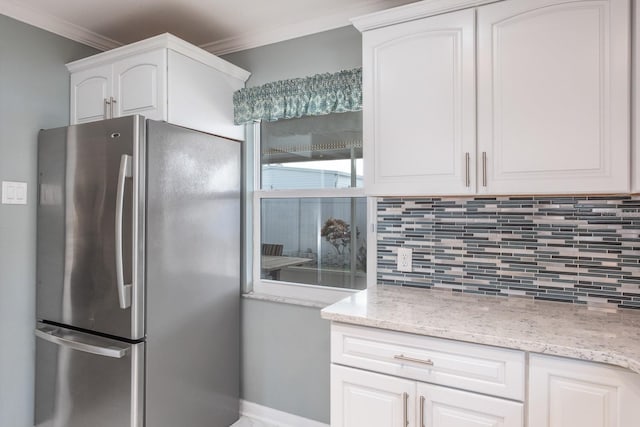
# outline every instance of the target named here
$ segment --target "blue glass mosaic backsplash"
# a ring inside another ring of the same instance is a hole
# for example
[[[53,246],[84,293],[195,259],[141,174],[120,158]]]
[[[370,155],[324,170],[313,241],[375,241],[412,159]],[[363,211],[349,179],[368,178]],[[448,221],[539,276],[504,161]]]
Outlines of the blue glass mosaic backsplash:
[[[470,198],[378,198],[377,283],[451,289],[455,291],[505,296],[515,296],[600,306],[640,309],[640,197],[526,197]],[[399,246],[413,248],[413,273],[396,271],[396,253]]]

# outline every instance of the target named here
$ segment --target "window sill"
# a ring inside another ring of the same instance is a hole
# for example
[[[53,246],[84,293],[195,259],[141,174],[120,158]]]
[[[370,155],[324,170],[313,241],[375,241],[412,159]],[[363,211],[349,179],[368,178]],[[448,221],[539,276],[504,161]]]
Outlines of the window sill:
[[[350,296],[361,290],[353,289],[333,288],[329,287],[267,280],[261,280],[254,284],[253,291],[242,295],[247,298],[265,300],[276,302],[310,307],[323,308]]]
[[[322,309],[331,304],[329,303],[304,299],[300,299],[288,297],[279,296],[268,294],[251,292],[249,293],[242,294],[243,298],[277,303],[291,305],[313,308]]]

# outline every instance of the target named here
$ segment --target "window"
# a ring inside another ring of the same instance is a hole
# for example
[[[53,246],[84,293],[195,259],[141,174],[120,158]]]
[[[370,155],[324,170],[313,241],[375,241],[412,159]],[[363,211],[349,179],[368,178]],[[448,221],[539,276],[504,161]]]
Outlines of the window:
[[[261,123],[261,147],[260,152],[261,174],[261,186],[262,190],[287,189],[337,189],[362,187],[362,112],[348,112]]]
[[[367,204],[362,187],[362,112],[345,112],[268,122],[264,121],[254,126],[254,169],[255,173],[253,204],[254,262],[253,281],[255,290],[264,291],[280,285],[288,287],[287,296],[293,287],[351,290],[366,288],[366,244]]]

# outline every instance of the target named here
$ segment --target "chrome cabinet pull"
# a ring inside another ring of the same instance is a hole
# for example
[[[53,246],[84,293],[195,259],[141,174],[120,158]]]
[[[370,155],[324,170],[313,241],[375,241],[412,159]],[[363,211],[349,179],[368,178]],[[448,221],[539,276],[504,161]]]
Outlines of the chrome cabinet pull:
[[[419,413],[420,425],[421,427],[425,427],[424,416],[424,410],[425,400],[426,400],[424,396],[420,396],[420,401],[419,406],[420,404]]]
[[[409,397],[408,393],[404,392],[403,395],[403,426],[406,427],[409,425],[408,414],[408,397]]]
[[[111,97],[110,96],[110,100],[111,118],[114,118],[114,107],[116,103],[117,102],[115,98]]]
[[[486,152],[482,152],[482,178],[483,186],[487,188],[487,154]]]
[[[111,103],[110,99],[105,98],[104,101],[104,118],[106,119],[110,118],[109,115],[111,108]]]
[[[406,356],[404,354],[400,354],[398,355],[394,355],[394,359],[406,361],[432,366],[435,365],[433,361],[429,359],[426,360],[414,358]]]
[[[465,185],[466,187],[470,187],[470,153],[466,151],[465,156]]]
[[[116,272],[116,282],[118,293],[119,304],[121,309],[125,309],[131,306],[131,296],[132,284],[124,284],[123,259],[122,245],[123,243],[123,221],[124,195],[126,178],[132,178],[131,156],[124,154],[121,157],[117,186],[115,221],[115,250]]]

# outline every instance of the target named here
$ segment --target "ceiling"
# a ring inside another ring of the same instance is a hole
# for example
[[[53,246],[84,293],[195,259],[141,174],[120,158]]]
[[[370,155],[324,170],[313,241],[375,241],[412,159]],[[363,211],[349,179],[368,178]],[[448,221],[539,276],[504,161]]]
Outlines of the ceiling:
[[[349,25],[349,18],[400,5],[410,3],[416,0],[176,0],[0,0],[0,13],[102,50],[106,50],[166,32],[171,33],[216,54],[222,54],[259,46]]]

